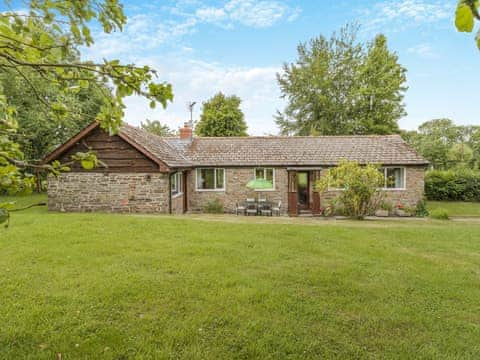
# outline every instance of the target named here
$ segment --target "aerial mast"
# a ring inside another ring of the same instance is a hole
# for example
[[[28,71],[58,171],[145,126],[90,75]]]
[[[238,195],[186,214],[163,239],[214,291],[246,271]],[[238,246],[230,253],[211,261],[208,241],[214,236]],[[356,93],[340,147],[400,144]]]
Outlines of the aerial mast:
[[[190,127],[193,127],[193,110],[196,103],[195,101],[190,101],[188,102],[187,103],[187,107],[190,113],[190,119],[189,123]]]

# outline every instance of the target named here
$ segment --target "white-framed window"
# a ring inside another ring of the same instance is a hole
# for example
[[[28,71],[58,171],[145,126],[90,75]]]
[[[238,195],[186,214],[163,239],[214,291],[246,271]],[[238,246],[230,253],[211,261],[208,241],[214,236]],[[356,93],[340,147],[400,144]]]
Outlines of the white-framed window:
[[[384,167],[380,169],[383,172],[385,181],[384,189],[389,190],[406,190],[406,167]]]
[[[183,174],[180,172],[176,172],[171,175],[171,182],[170,180],[171,188],[171,194],[174,195],[179,195],[183,193]]]
[[[255,168],[254,171],[254,178],[257,179],[263,179],[269,181],[272,185],[271,189],[262,189],[262,191],[274,190],[275,188],[275,169],[273,168]]]
[[[225,191],[225,169],[221,168],[196,168],[196,191]]]

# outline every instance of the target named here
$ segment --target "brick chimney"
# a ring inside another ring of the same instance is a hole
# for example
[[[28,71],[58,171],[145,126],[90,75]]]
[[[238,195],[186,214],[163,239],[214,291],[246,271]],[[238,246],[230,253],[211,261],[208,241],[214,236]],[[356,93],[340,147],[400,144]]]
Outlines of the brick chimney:
[[[193,135],[193,131],[192,128],[188,122],[185,122],[183,128],[180,128],[179,135],[180,133],[180,139],[183,140],[191,140]]]

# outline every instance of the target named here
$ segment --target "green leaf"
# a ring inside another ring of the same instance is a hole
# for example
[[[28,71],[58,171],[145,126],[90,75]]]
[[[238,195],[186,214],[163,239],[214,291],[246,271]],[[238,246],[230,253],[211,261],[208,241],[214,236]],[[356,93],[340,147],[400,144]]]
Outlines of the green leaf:
[[[81,163],[82,167],[87,170],[91,170],[93,169],[95,165],[93,161],[89,160],[82,160]]]
[[[79,83],[79,86],[83,89],[88,89],[89,87],[89,81],[87,80],[79,80],[78,85]]]
[[[477,47],[480,49],[480,29],[477,33],[476,38]]]
[[[458,31],[463,32],[472,32],[474,27],[474,17],[471,9],[468,4],[464,1],[460,1],[457,7],[456,13],[455,24]]]

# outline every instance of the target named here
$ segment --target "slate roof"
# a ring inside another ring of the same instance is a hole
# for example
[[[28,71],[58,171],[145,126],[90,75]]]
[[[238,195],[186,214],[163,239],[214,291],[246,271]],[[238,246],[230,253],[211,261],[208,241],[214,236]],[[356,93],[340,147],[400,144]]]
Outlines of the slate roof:
[[[259,165],[294,166],[336,165],[343,159],[354,160],[360,163],[380,163],[384,165],[427,165],[427,161],[416,153],[399,135],[390,135],[388,136],[336,136],[304,137],[247,137],[213,138],[195,138],[191,141],[169,138],[162,139],[184,154],[185,158],[196,166],[255,166]]]
[[[119,135],[153,159],[172,168],[180,168],[206,166],[285,166],[296,167],[329,166],[338,164],[342,159],[353,160],[362,164],[371,163],[377,163],[385,165],[428,165],[427,161],[416,153],[399,135],[343,136],[292,137],[280,136],[256,137],[197,137],[187,140],[183,140],[178,138],[160,137],[143,130],[124,123],[120,129]],[[99,126],[95,121],[89,125],[72,138],[45,157],[44,162],[50,162],[76,143],[84,136]]]
[[[195,137],[191,140],[182,140],[178,138],[159,137],[143,130],[125,124],[120,131],[137,143],[143,146],[150,152],[171,167],[214,166],[325,166],[336,165],[343,159],[354,160],[360,163],[379,163],[385,165],[428,165],[427,161],[417,154],[399,135],[377,136],[337,136],[295,137],[279,136],[257,137]]]
[[[120,134],[125,136],[129,139],[145,149],[150,153],[165,163],[170,167],[188,167],[192,165],[185,157],[182,152],[177,150],[161,137],[157,136],[139,128],[134,127],[124,123],[120,129]]]

